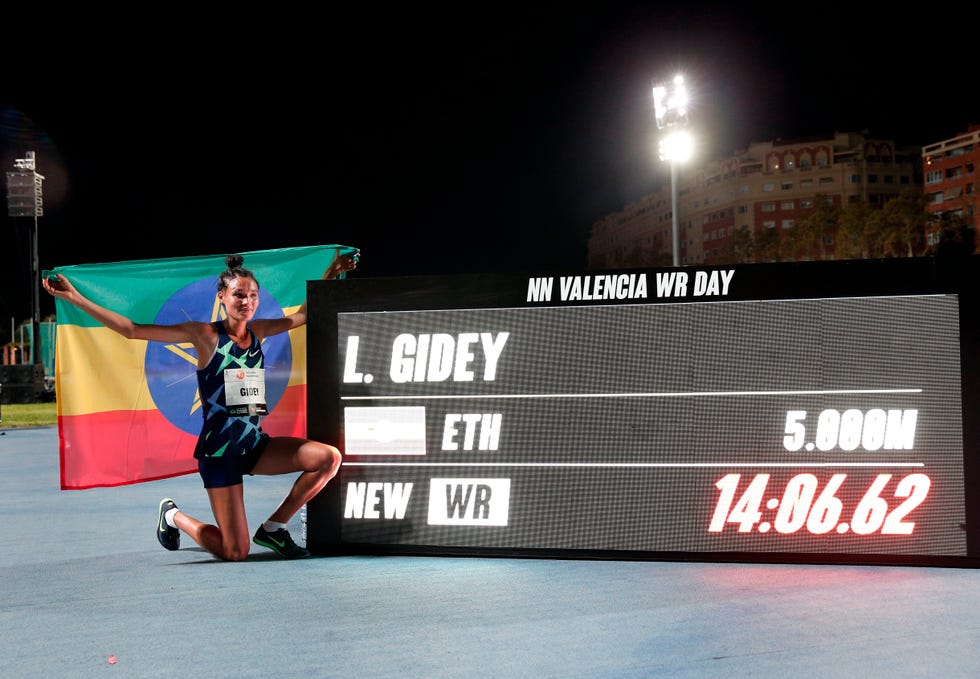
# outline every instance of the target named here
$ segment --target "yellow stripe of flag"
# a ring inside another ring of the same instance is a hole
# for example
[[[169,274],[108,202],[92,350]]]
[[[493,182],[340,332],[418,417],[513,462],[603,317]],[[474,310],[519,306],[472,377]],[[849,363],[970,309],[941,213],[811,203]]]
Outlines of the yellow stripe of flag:
[[[58,380],[58,393],[71,394],[71,398],[59,399],[59,415],[66,416],[121,410],[148,410],[156,408],[147,383],[145,368],[146,341],[127,339],[105,327],[84,327],[64,325],[58,327],[57,347],[59,371]],[[301,327],[290,332],[292,364],[288,387],[306,384],[306,327]],[[185,351],[192,357],[193,349],[175,345],[170,347],[171,351]],[[294,310],[286,310],[287,315]]]

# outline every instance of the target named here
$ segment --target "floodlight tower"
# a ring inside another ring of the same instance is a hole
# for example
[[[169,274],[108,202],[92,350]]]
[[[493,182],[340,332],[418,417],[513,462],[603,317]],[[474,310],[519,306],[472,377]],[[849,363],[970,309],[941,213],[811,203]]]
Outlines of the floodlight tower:
[[[659,144],[660,159],[670,162],[672,210],[672,236],[673,266],[680,266],[680,241],[677,168],[679,163],[687,161],[693,153],[693,136],[685,129],[688,123],[688,95],[683,76],[676,75],[669,83],[654,85],[653,92],[655,115],[658,129],[663,131]]]
[[[39,299],[41,286],[38,251],[38,217],[43,215],[42,183],[45,177],[36,172],[35,151],[27,151],[24,159],[15,159],[14,164],[15,170],[7,173],[7,189],[8,217],[33,217],[33,226],[29,235],[32,282],[31,287],[32,319],[31,354],[31,364],[41,363],[40,345],[40,308]]]

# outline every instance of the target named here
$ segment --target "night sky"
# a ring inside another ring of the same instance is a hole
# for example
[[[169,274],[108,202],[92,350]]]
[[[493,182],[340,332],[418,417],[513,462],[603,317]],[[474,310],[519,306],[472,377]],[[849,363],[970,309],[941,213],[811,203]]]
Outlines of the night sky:
[[[514,9],[458,5],[451,11],[398,5],[278,16],[267,6],[260,15],[209,16],[174,9],[165,17],[86,16],[84,26],[2,22],[6,78],[0,88],[0,161],[5,172],[28,150],[35,150],[44,181],[45,215],[39,219],[40,267],[336,243],[361,247],[364,256],[356,277],[484,271],[583,270],[590,225],[669,181],[666,166],[658,160],[650,87],[678,70],[686,73],[694,98],[691,117],[702,160],[725,156],[754,142],[861,130],[914,148],[953,136],[980,121],[974,40],[945,43],[927,28],[921,8],[902,16],[812,3],[777,13],[712,3],[665,4],[612,2],[574,8],[564,3],[527,3]],[[27,220],[7,218],[6,204],[0,219],[0,343],[8,339],[10,321],[30,317]],[[54,311],[51,298],[42,295],[42,316]],[[960,25],[977,25],[975,17],[961,17]]]

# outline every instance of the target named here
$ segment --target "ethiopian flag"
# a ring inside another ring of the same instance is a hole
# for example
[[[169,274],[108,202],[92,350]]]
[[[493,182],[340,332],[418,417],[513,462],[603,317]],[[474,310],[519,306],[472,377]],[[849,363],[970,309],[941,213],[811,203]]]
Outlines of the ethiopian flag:
[[[57,326],[55,365],[62,490],[125,485],[197,472],[193,452],[203,421],[196,377],[198,357],[191,344],[172,344],[127,339],[106,328],[73,305],[56,298]],[[224,312],[217,300],[217,277],[226,268],[225,255],[66,266],[54,269],[52,273],[64,274],[85,297],[138,323],[172,324],[190,320],[209,322],[223,318]],[[318,280],[337,254],[355,254],[358,249],[337,244],[241,253],[245,267],[254,273],[261,289],[257,318],[279,318],[296,310],[305,301],[307,280]],[[262,421],[263,430],[272,435],[306,436],[306,327],[297,330],[263,339],[268,415]]]

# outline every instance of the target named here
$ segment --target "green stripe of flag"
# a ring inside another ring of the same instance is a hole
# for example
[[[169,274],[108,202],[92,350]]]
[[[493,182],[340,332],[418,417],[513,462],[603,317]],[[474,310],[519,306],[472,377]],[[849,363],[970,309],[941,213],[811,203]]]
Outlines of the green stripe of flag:
[[[214,279],[216,292],[218,275],[225,270],[225,255],[213,255],[64,266],[42,273],[46,276],[51,273],[64,274],[82,294],[98,304],[121,314],[138,323],[152,323],[163,305],[178,289],[204,278]],[[336,245],[308,246],[236,253],[244,257],[244,267],[253,271],[261,287],[271,293],[283,308],[298,306],[306,297],[306,281],[319,279],[336,254],[349,254],[357,252],[358,248]],[[56,299],[57,320],[60,325],[100,326],[96,321],[70,304]]]

